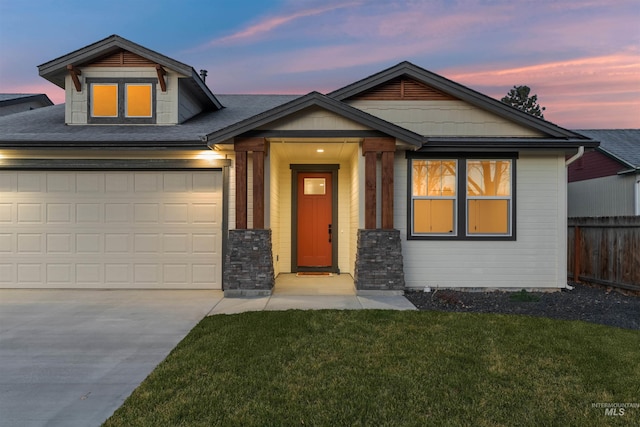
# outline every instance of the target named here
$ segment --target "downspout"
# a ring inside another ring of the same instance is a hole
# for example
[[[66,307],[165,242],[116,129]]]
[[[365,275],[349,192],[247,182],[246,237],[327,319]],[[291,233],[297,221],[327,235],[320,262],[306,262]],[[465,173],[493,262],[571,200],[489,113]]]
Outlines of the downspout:
[[[576,154],[570,158],[566,160],[565,165],[566,166],[568,166],[583,156],[584,152],[584,146],[580,146]]]
[[[584,155],[584,146],[579,146],[577,153],[565,161],[565,166],[567,167],[574,162],[580,158]],[[566,285],[566,289],[569,290],[573,290],[574,288],[567,283]]]

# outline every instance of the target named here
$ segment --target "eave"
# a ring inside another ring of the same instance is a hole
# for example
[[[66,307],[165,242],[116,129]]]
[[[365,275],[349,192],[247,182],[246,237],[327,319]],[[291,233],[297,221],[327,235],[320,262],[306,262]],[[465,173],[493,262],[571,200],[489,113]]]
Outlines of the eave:
[[[598,148],[599,142],[591,139],[578,139],[568,138],[564,139],[546,138],[490,137],[425,137],[423,146],[416,151],[423,152],[468,151],[493,151],[546,150],[556,150],[567,151],[576,149],[582,146],[588,149]]]

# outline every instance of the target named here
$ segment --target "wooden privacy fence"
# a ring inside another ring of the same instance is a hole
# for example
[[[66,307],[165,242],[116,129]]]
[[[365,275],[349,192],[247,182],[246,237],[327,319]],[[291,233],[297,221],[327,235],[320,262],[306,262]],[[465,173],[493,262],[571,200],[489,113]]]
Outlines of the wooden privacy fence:
[[[629,290],[640,291],[640,216],[630,216],[626,217],[592,217],[568,218],[568,277],[578,282],[582,281],[616,287]]]

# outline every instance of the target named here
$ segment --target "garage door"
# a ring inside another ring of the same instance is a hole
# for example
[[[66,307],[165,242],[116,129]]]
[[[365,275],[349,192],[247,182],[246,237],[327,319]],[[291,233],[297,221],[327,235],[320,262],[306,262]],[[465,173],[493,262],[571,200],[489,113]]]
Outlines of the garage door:
[[[221,264],[222,173],[218,171],[176,172],[121,172],[1,171],[0,176],[0,288],[108,288],[221,289]]]

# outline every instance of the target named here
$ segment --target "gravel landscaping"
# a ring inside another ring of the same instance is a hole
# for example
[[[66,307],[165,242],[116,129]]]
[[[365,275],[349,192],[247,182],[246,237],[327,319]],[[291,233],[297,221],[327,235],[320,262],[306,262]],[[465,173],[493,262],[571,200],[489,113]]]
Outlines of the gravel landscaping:
[[[470,292],[447,290],[436,290],[431,292],[409,291],[404,294],[419,310],[515,314],[539,316],[565,320],[579,320],[622,328],[640,330],[640,296],[620,293],[603,287],[593,287],[581,284],[571,284],[575,289],[551,293],[537,292]]]

